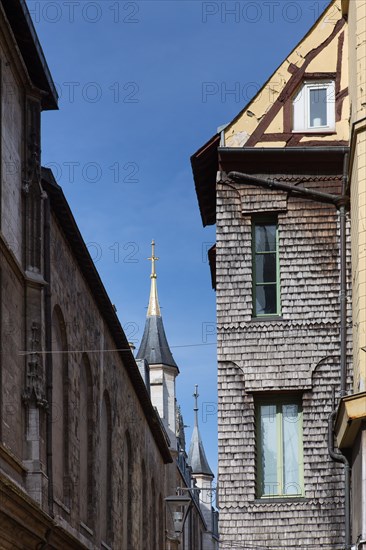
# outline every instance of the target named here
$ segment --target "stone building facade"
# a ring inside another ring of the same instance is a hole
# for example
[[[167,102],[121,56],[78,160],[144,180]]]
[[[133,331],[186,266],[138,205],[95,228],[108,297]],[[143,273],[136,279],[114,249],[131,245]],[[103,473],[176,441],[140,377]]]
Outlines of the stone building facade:
[[[203,225],[216,224],[216,243],[209,255],[217,302],[219,428],[220,548],[298,548],[351,549],[346,537],[351,519],[347,509],[349,476],[345,458],[334,446],[333,422],[339,400],[351,389],[351,271],[349,201],[345,184],[349,149],[348,28],[339,1],[335,0],[247,106],[233,120],[192,156],[191,160]]]

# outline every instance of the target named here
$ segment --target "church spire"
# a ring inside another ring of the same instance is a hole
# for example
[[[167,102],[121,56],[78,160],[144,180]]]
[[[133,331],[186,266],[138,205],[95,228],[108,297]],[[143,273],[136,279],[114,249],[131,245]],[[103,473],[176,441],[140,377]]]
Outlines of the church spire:
[[[195,385],[195,391],[193,395],[195,401],[195,405],[194,410],[195,416],[194,427],[191,440],[188,458],[188,462],[192,469],[193,474],[208,476],[213,479],[214,475],[208,463],[205,453],[199,429],[198,422],[198,396],[199,398],[198,389],[198,385]]]
[[[155,262],[159,260],[159,258],[155,256],[155,244],[154,239],[151,244],[152,248],[152,252],[151,256],[147,259],[151,261],[151,276],[150,274],[151,281],[151,285],[149,303],[147,312],[147,316],[161,316],[160,308],[158,299],[157,286],[157,277],[155,265]]]
[[[151,257],[147,259],[151,260],[151,285],[149,302],[145,327],[140,347],[137,354],[136,359],[146,359],[150,366],[159,364],[178,368],[173,357],[167,341],[160,309],[158,298],[157,287],[156,262],[159,258],[155,257],[155,242],[152,240],[152,250]]]

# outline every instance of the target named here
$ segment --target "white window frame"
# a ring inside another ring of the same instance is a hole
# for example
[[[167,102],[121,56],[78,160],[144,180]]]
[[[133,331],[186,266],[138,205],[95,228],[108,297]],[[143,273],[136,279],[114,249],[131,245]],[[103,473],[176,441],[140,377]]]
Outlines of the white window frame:
[[[293,99],[293,132],[321,133],[333,131],[335,130],[335,84],[334,80],[317,80],[315,81],[305,81]],[[327,92],[327,125],[317,126],[310,126],[310,92],[313,90],[322,89],[325,88]]]

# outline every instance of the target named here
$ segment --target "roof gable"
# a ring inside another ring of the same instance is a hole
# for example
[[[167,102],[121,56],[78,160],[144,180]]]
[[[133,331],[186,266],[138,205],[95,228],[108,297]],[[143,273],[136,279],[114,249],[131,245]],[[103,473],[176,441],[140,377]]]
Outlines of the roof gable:
[[[342,16],[340,0],[334,0],[328,7],[309,32],[293,50],[253,99],[225,129],[225,145],[229,147],[278,147],[308,145],[344,145],[348,143],[349,133],[348,119],[349,115],[348,85],[348,66],[347,41],[344,36],[347,31],[346,21]],[[299,132],[292,132],[293,99],[303,82],[308,81],[334,81],[335,127],[333,131]]]

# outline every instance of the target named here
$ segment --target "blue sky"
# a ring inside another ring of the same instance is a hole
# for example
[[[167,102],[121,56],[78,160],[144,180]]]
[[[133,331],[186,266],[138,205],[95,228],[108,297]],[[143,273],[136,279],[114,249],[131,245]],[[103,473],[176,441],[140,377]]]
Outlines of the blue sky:
[[[309,29],[329,2],[313,0],[213,1],[183,0],[149,1],[27,0],[28,5],[60,97],[59,111],[43,113],[42,164],[51,167],[70,204],[78,224],[127,335],[138,346],[142,336],[149,294],[151,239],[156,241],[159,298],[167,336],[180,371],[176,389],[187,427],[186,436],[189,441],[193,424],[193,384],[199,384],[201,431],[210,465],[216,473],[217,457],[215,295],[211,287],[209,270],[205,252],[215,239],[215,227],[202,228],[189,160],[190,156],[216,132],[217,127],[230,121],[256,92]]]

